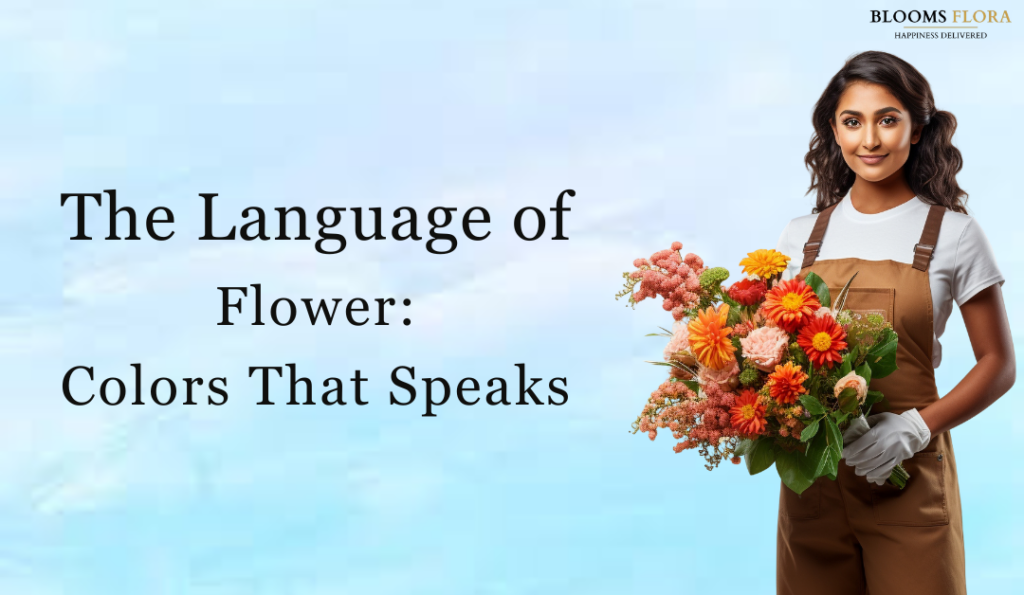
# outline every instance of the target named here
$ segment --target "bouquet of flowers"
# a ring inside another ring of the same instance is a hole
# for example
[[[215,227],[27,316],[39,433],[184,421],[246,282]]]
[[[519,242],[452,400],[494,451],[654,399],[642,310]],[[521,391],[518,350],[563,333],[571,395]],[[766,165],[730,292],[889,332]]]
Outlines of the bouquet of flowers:
[[[671,248],[634,261],[635,270],[624,273],[625,287],[615,298],[629,296],[629,306],[648,298],[662,297],[662,305],[675,319],[671,330],[647,335],[669,337],[661,361],[651,363],[670,367],[670,376],[653,392],[633,426],[633,433],[643,431],[654,441],[659,429],[669,429],[676,440],[675,452],[697,448],[711,471],[726,457],[738,465],[743,456],[750,474],[760,473],[774,464],[783,482],[799,495],[822,475],[835,481],[842,452],[844,432],[849,439],[867,430],[866,418],[873,404],[884,399],[881,393],[868,388],[872,378],[882,378],[896,369],[897,336],[890,324],[877,314],[862,315],[843,308],[853,277],[833,300],[825,281],[811,271],[803,279],[781,280],[790,258],[774,250],[758,249],[739,262],[746,277],[726,287],[729,272],[724,268],[708,268],[697,254],[681,254],[682,243],[674,242]],[[888,481],[902,490],[910,476],[897,464]]]

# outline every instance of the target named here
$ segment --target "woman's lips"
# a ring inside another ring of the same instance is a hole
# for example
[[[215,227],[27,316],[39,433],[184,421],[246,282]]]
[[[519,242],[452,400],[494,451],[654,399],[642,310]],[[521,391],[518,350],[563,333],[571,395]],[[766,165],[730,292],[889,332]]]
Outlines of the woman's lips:
[[[874,165],[879,163],[887,157],[887,155],[858,155],[859,158],[865,163],[869,165]]]

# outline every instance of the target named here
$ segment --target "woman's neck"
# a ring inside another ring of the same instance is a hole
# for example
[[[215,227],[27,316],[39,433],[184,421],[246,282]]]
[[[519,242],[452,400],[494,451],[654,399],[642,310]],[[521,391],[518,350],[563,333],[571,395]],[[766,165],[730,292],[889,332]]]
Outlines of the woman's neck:
[[[849,192],[849,196],[852,206],[859,212],[866,214],[876,214],[896,207],[914,198],[916,195],[907,183],[902,168],[885,179],[873,182],[866,180],[858,175]]]

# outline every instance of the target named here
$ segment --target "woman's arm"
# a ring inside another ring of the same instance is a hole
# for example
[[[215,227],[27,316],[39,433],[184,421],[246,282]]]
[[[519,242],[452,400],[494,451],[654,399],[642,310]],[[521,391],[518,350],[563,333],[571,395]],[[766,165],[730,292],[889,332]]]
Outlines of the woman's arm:
[[[977,362],[964,378],[946,396],[918,411],[929,428],[933,436],[957,426],[977,415],[1010,389],[1014,383],[1016,366],[1014,350],[1000,285],[994,284],[978,293],[960,307],[961,312]]]

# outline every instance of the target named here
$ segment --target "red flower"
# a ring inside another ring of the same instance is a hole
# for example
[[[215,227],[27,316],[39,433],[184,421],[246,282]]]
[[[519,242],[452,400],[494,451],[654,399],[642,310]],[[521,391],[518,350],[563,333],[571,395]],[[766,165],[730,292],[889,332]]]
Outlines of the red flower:
[[[762,307],[765,315],[778,326],[789,333],[793,333],[822,306],[811,288],[801,278],[779,282],[770,290],[766,294],[765,302]]]
[[[760,402],[760,398],[757,392],[750,389],[744,389],[736,398],[730,410],[731,418],[731,426],[744,435],[756,435],[761,433],[766,426],[765,415],[765,407]]]
[[[808,392],[802,383],[808,379],[808,375],[803,372],[800,365],[795,365],[790,360],[784,364],[775,366],[775,371],[769,375],[768,384],[771,396],[781,404],[791,404],[796,402],[800,395]]]
[[[764,296],[767,290],[764,281],[754,281],[746,278],[735,283],[729,288],[728,293],[731,298],[741,305],[746,306],[756,305]]]
[[[831,367],[842,362],[842,357],[839,352],[847,348],[846,334],[831,316],[818,316],[812,318],[801,328],[797,337],[797,342],[814,365]]]

